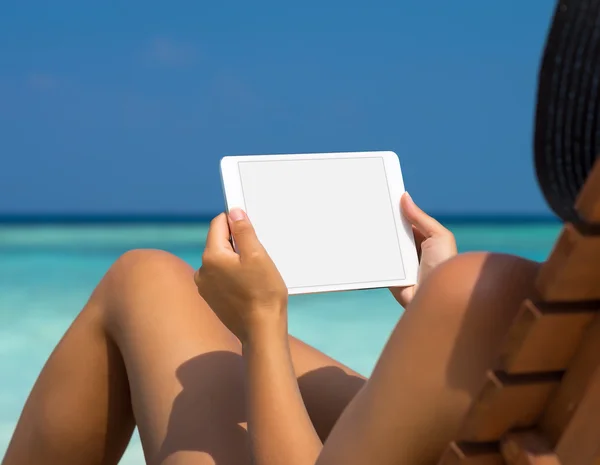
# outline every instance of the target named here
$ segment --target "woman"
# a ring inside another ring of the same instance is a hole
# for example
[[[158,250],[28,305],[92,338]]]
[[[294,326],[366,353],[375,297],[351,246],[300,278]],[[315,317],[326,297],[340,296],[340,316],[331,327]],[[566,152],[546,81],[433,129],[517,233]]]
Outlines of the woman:
[[[143,250],[126,253],[109,270],[48,361],[30,395],[3,464],[116,464],[137,423],[148,463],[248,464],[252,453],[257,464],[315,464],[322,442],[337,423],[324,451],[335,456],[335,461],[323,454],[320,463],[398,463],[398,459],[430,464],[453,434],[512,315],[505,309],[513,309],[529,288],[509,300],[492,284],[508,280],[529,281],[537,266],[517,258],[482,254],[464,255],[441,264],[457,253],[452,234],[420,210],[406,194],[402,200],[402,211],[414,225],[421,244],[421,289],[408,288],[391,290],[406,310],[368,382],[341,364],[287,335],[285,305],[288,292],[242,211],[232,212],[230,224],[222,214],[211,223],[201,269],[196,274],[187,264],[166,252]],[[473,309],[466,305],[483,268],[494,270],[487,286],[474,294]],[[240,249],[240,257],[232,251],[228,240],[229,226]],[[477,307],[477,300],[495,302],[483,312]],[[251,453],[247,448],[246,420],[250,423]],[[353,448],[363,442],[369,447],[361,452]]]
[[[406,194],[401,201],[402,212],[413,224],[421,254],[419,286],[391,290],[405,310],[368,380],[327,356],[287,334],[286,289],[277,270],[258,241],[247,217],[239,210],[215,218],[210,227],[201,269],[196,272],[180,259],[161,251],[141,250],[126,253],[113,264],[50,357],[31,392],[2,464],[7,465],[117,464],[137,424],[148,464],[364,465],[434,464],[458,427],[522,299],[531,292],[538,264],[518,257],[485,253],[457,254],[453,234],[418,208]],[[567,219],[573,210],[567,209],[595,159],[582,149],[566,159],[557,146],[543,143],[550,124],[543,114],[557,103],[553,95],[543,96],[558,60],[546,60],[541,75],[536,136],[536,162],[543,190],[552,207]],[[565,22],[584,14],[598,16],[598,2],[579,9],[579,0],[572,0],[564,10],[557,10],[551,34],[559,36]],[[552,173],[565,169],[565,159],[584,174],[556,183]],[[239,255],[232,250],[228,240],[230,229],[239,247]],[[577,34],[596,28],[597,20],[578,27]],[[550,40],[546,53],[552,53],[557,41]],[[577,137],[577,127],[568,134]]]

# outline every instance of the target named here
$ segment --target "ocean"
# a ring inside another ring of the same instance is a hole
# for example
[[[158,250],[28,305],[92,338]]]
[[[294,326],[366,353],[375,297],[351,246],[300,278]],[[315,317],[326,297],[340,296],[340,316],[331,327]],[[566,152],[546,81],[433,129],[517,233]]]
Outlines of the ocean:
[[[24,402],[44,362],[64,332],[87,300],[95,285],[118,256],[131,248],[160,248],[176,254],[195,267],[199,266],[207,224],[172,224],[163,222],[158,224],[19,225],[7,224],[0,225],[0,458],[4,453]],[[317,295],[294,296],[289,300],[290,332],[365,375],[369,374],[390,332],[403,311],[386,289]],[[445,223],[455,234],[460,251],[485,250],[515,254],[537,260],[545,260],[561,227],[555,222],[449,222]],[[121,463],[128,465],[144,463],[139,439],[136,434]]]

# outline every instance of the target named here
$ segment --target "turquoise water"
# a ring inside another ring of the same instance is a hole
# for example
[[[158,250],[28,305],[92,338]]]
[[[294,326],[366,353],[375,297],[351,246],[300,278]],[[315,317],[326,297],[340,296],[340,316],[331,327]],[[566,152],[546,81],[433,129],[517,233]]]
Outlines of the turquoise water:
[[[171,225],[141,226],[108,226],[30,227],[0,226],[0,458],[3,454],[25,399],[45,360],[74,317],[85,303],[94,286],[115,259],[128,249],[143,247],[162,248],[180,256],[194,266],[199,267],[206,225],[175,226]],[[290,301],[290,332],[364,374],[369,374],[386,339],[401,314],[401,309],[385,289],[323,295],[295,296]],[[485,250],[512,253],[541,261],[546,257],[560,229],[557,224],[514,225],[506,226],[447,224],[455,233],[460,251]],[[143,460],[139,439],[136,435],[123,460],[124,464],[142,464]]]

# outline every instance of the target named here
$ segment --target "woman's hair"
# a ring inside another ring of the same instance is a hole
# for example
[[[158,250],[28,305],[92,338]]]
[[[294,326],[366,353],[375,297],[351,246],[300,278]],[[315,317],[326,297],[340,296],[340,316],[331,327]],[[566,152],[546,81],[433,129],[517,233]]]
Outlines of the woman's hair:
[[[600,0],[562,0],[557,4],[547,39],[539,73],[534,144],[536,173],[540,187],[551,209],[564,221],[580,222],[574,207],[575,200],[591,169],[600,150]]]

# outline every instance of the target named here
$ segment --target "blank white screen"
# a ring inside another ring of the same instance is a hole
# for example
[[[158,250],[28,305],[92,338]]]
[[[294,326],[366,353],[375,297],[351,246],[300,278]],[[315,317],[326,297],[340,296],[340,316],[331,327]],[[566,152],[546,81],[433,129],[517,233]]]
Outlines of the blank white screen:
[[[239,169],[246,210],[262,243],[278,268],[288,288],[383,282],[404,279],[405,275],[393,210],[399,205],[391,205],[383,159],[379,157],[364,158],[341,158],[331,159],[239,162]]]

